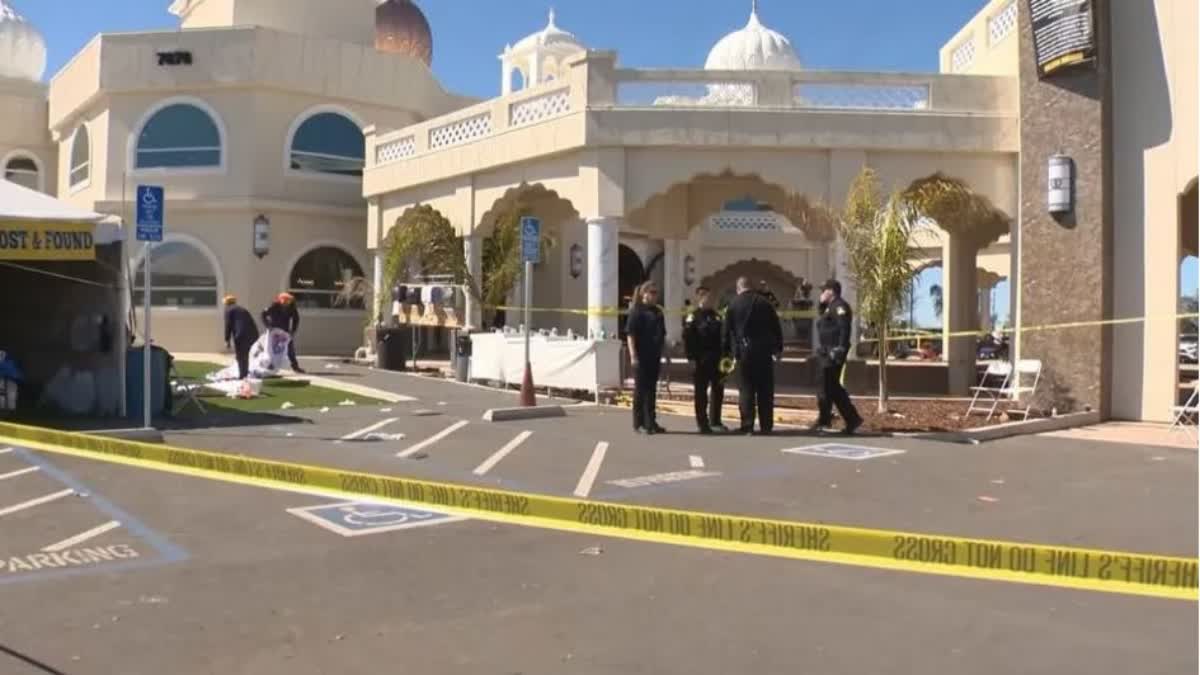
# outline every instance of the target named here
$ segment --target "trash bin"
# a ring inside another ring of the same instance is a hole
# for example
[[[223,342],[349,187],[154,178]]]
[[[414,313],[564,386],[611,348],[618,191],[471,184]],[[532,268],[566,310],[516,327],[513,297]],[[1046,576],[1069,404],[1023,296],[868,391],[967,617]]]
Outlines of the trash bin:
[[[388,328],[380,327],[377,332],[376,357],[376,367],[381,369],[395,371],[402,371],[406,369],[406,363],[411,351],[411,333],[408,327],[400,327]]]
[[[455,372],[456,380],[460,382],[467,382],[469,379],[469,372],[471,349],[471,342],[470,335],[464,332],[460,332],[456,338],[455,351]]]
[[[151,416],[158,416],[171,411],[172,398],[169,374],[169,356],[166,350],[157,346],[151,346]],[[142,347],[128,349],[126,363],[126,413],[128,418],[138,420],[142,419],[144,413],[143,404],[144,375],[143,371],[144,351]]]

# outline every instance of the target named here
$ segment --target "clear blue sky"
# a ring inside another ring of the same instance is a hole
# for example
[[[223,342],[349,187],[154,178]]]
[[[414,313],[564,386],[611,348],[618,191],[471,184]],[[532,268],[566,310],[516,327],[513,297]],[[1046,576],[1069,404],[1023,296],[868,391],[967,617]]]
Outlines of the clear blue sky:
[[[622,64],[633,66],[701,66],[710,48],[721,36],[746,24],[751,0],[485,0],[417,0],[429,19],[434,33],[434,70],[440,81],[450,90],[477,96],[490,96],[499,90],[499,67],[496,57],[505,45],[544,27],[549,6],[555,5],[559,27],[573,32],[591,47],[618,49]],[[760,15],[764,23],[790,37],[806,67],[826,69],[903,70],[937,70],[937,49],[983,5],[985,0],[907,0],[898,3],[881,0],[760,0]],[[166,12],[171,0],[8,0],[46,35],[50,50],[48,74],[52,75],[96,33],[173,28],[177,20]]]

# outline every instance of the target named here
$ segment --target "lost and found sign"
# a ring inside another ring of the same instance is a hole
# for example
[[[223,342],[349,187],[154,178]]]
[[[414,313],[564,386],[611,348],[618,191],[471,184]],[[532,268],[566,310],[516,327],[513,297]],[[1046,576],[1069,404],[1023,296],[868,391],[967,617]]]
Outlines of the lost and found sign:
[[[49,261],[90,261],[95,259],[95,246],[92,224],[86,224],[0,222],[0,260]]]

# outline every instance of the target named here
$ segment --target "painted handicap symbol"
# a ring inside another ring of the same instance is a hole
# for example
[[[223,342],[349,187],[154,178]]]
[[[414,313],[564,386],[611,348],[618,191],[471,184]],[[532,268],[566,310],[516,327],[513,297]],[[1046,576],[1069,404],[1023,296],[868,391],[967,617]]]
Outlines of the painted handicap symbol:
[[[367,502],[345,502],[287,509],[287,512],[344,537],[360,536],[460,521],[466,518],[415,507]]]
[[[857,461],[861,461],[891,455],[902,454],[906,451],[902,450],[833,443],[835,444],[823,444],[794,448],[782,449],[781,452],[789,454],[798,454]]]
[[[378,527],[403,524],[411,520],[416,521],[427,520],[438,517],[440,514],[387,506],[359,505],[342,506],[338,509],[344,514],[342,518],[346,524],[361,527]]]

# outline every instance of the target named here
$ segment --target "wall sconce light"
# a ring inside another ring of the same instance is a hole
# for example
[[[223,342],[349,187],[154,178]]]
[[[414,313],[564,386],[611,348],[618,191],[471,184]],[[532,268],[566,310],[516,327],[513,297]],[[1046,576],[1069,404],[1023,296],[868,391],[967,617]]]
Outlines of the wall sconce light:
[[[1052,214],[1070,213],[1073,209],[1073,189],[1074,169],[1073,160],[1068,156],[1057,154],[1048,157],[1048,211]]]
[[[261,214],[255,218],[253,225],[253,252],[256,257],[261,259],[269,253],[270,245],[270,220],[265,216]]]
[[[576,243],[569,248],[569,272],[573,278],[577,278],[583,273],[584,259],[583,247]]]
[[[691,287],[696,281],[695,259],[691,254],[684,257],[683,266],[683,280],[686,286]]]

